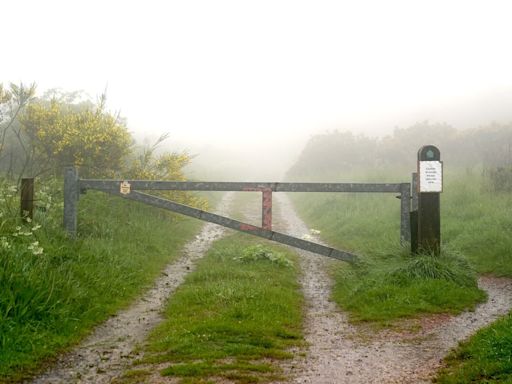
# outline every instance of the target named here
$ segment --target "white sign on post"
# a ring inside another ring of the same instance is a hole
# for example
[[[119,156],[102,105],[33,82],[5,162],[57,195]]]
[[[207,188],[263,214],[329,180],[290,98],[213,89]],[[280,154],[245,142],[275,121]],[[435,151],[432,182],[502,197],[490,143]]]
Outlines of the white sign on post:
[[[122,181],[120,185],[120,193],[126,195],[130,193],[131,191],[131,186],[129,182],[127,181]]]
[[[419,164],[420,169],[419,170],[420,177],[419,184],[419,192],[435,192],[439,193],[442,192],[443,183],[442,178],[442,161],[420,161]]]

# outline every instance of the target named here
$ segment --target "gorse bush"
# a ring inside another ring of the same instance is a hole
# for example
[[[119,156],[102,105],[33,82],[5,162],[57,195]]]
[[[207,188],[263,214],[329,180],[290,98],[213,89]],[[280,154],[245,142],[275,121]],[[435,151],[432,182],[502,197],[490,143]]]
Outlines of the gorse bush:
[[[186,179],[183,168],[191,162],[191,156],[185,152],[180,153],[174,152],[170,153],[166,152],[162,153],[157,153],[158,146],[169,137],[164,133],[153,145],[136,148],[130,156],[131,158],[124,172],[125,177],[133,179],[156,180],[162,180],[185,181]],[[208,207],[207,199],[201,197],[196,194],[185,191],[165,191],[161,190],[152,192],[164,198],[201,209],[206,210]]]
[[[88,176],[111,176],[123,166],[124,159],[131,151],[132,139],[123,120],[105,110],[105,96],[96,106],[90,102],[70,103],[63,102],[53,98],[49,100],[39,99],[29,104],[19,117],[22,132],[26,135],[28,144],[33,150],[33,156],[31,160],[34,166],[42,164],[44,168],[36,171],[52,171],[58,175],[65,165],[73,164],[82,167],[82,172]]]

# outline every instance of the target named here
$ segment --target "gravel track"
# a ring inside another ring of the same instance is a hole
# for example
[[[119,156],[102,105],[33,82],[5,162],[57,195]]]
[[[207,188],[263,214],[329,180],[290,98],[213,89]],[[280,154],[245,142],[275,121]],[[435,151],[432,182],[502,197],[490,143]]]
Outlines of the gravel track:
[[[329,300],[332,283],[327,271],[334,261],[305,251],[299,251],[302,273],[301,284],[306,303],[305,314],[305,337],[308,344],[305,358],[299,357],[284,365],[284,370],[293,383],[428,383],[441,365],[441,359],[461,340],[465,339],[478,329],[488,324],[509,311],[512,306],[512,283],[510,279],[491,278],[485,277],[479,279],[479,286],[488,293],[489,301],[478,306],[474,312],[465,312],[458,316],[438,315],[428,316],[420,320],[404,321],[400,329],[411,329],[419,325],[420,330],[416,332],[410,331],[397,332],[385,331],[378,332],[368,327],[352,325],[348,323],[346,314],[342,313],[335,304]],[[297,215],[287,196],[283,194],[275,194],[277,205],[281,214],[280,223],[277,229],[299,237],[310,232],[306,225]]]
[[[96,384],[109,383],[116,377],[138,357],[137,346],[143,342],[150,332],[162,319],[161,312],[169,297],[183,281],[186,275],[194,269],[195,262],[202,257],[214,241],[223,236],[224,228],[208,222],[202,229],[195,239],[186,245],[180,258],[167,266],[152,288],[127,309],[120,312],[95,329],[91,335],[69,353],[62,356],[50,370],[33,380],[33,384],[51,383],[55,384],[92,383]],[[217,210],[218,214],[227,214],[233,194],[226,194],[220,203]]]

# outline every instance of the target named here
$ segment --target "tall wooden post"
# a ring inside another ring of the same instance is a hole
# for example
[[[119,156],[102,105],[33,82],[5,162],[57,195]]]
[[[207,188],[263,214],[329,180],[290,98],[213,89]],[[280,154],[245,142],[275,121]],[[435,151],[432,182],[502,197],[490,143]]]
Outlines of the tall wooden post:
[[[427,145],[420,148],[418,152],[418,232],[418,249],[436,254],[440,253],[441,234],[440,231],[440,195],[443,186],[442,177],[442,163],[440,160],[440,152],[438,148],[432,145]]]
[[[76,167],[66,167],[64,175],[64,218],[63,216],[64,227],[70,237],[76,237],[77,229],[77,214],[79,193],[78,186],[78,173]]]
[[[34,178],[23,178],[21,181],[21,190],[20,209],[21,218],[25,220],[29,219],[33,219],[34,185]]]

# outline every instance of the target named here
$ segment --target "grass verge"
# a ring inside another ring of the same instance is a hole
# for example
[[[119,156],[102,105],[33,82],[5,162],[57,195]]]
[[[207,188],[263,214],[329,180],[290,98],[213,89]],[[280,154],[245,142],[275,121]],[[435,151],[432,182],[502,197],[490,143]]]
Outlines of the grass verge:
[[[299,291],[294,255],[281,247],[262,245],[246,235],[237,234],[217,241],[208,253],[199,263],[196,270],[190,274],[171,299],[165,312],[166,320],[152,333],[140,366],[126,374],[122,381],[128,383],[141,382],[143,376],[150,374],[152,367],[144,368],[144,364],[165,364],[166,368],[160,371],[162,375],[180,378],[183,383],[206,383],[221,377],[239,383],[268,382],[279,378],[279,370],[274,360],[290,358],[289,347],[302,344],[302,297]]]
[[[78,342],[90,329],[127,304],[152,282],[164,265],[176,257],[184,244],[199,228],[200,222],[176,217],[155,209],[98,193],[89,192],[80,199],[79,236],[75,241],[69,240],[61,228],[61,208],[58,203],[50,209],[38,212],[33,223],[23,224],[4,217],[0,227],[3,235],[0,262],[0,382],[9,382],[23,379],[40,370],[42,365],[73,344]],[[36,223],[41,226],[36,232],[29,229]],[[33,240],[37,240],[39,251],[35,252]]]
[[[512,315],[510,314],[496,322],[491,326],[481,330],[468,341],[463,343],[445,359],[447,366],[439,372],[435,382],[444,384],[467,383],[512,383]]]
[[[349,312],[351,321],[369,321],[374,322],[378,325],[390,325],[396,318],[413,317],[423,313],[455,313],[474,308],[475,304],[486,300],[486,294],[478,288],[473,270],[463,258],[444,251],[440,256],[426,254],[414,256],[390,254],[386,261],[380,260],[376,261],[364,262],[359,265],[338,268],[335,273],[335,285],[333,291],[333,298],[341,307]]]

